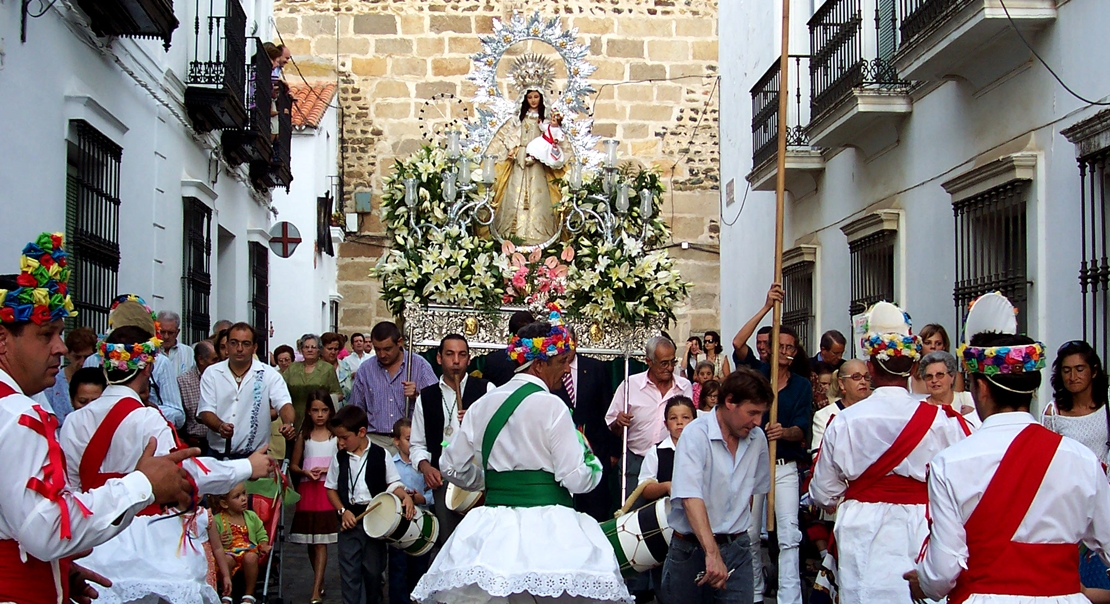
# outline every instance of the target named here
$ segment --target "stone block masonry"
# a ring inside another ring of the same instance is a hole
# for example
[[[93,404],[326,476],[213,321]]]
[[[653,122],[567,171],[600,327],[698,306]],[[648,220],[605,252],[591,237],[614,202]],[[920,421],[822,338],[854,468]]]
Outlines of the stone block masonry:
[[[713,0],[554,0],[542,3],[500,0],[276,0],[274,10],[276,27],[298,60],[335,62],[337,50],[342,114],[342,172],[347,209],[353,209],[352,194],[370,190],[375,211],[360,216],[360,232],[349,236],[339,251],[340,326],[345,331],[367,331],[378,321],[392,318],[378,298],[379,285],[366,275],[387,244],[377,209],[381,181],[396,159],[407,155],[424,143],[417,117],[426,100],[439,93],[457,94],[466,101],[474,94],[474,85],[466,80],[472,54],[481,49],[479,36],[492,32],[494,18],[507,19],[514,10],[529,14],[537,8],[579,30],[579,40],[591,47],[591,62],[599,67],[590,80],[598,93],[592,101],[597,135],[621,138],[621,155],[661,170],[670,190],[661,210],[674,231],[675,242],[688,241],[716,250],[719,212],[717,72],[717,2]],[[685,277],[694,284],[690,298],[677,308],[678,323],[669,333],[682,342],[688,333],[719,328],[719,262],[716,254],[672,248]]]

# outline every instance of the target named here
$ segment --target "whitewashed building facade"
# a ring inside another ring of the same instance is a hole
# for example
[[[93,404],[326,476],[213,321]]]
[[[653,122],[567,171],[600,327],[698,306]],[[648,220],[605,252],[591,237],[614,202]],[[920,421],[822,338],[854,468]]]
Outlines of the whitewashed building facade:
[[[183,316],[182,339],[188,343],[206,336],[217,318],[251,322],[263,333],[270,334],[269,305],[283,287],[272,278],[273,255],[267,244],[275,215],[272,191],[290,186],[291,96],[269,82],[270,64],[260,44],[273,38],[271,0],[62,0],[43,2],[0,1],[0,188],[0,241],[7,242],[2,271],[14,272],[17,246],[41,231],[66,231],[74,269],[71,289],[81,314],[75,323],[103,331],[109,302],[119,292],[140,294],[156,309],[177,311]],[[272,133],[270,106],[281,113]]]
[[[1019,326],[1054,349],[1069,339],[1086,338],[1107,358],[1107,174],[1105,159],[1110,151],[1110,114],[1098,112],[1110,97],[1110,45],[1105,43],[1105,24],[1110,22],[1110,3],[1073,0],[954,0],[794,0],[791,5],[789,104],[785,238],[785,322],[799,328],[812,355],[821,332],[833,328],[851,334],[852,317],[882,298],[896,302],[910,313],[916,327],[940,322],[956,341],[966,303],[981,293],[1001,289],[1020,307]],[[720,29],[737,33],[720,39],[722,158],[722,268],[722,323],[731,334],[761,305],[773,272],[779,36],[781,2],[744,0],[721,3]],[[1036,52],[1084,101],[1067,92],[1032,51]]]

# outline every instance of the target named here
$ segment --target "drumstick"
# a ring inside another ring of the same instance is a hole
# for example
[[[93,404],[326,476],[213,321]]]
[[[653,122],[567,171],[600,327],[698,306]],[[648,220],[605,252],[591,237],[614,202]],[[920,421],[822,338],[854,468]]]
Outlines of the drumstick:
[[[356,524],[360,521],[369,513],[381,505],[382,501],[378,501],[369,507],[357,516],[355,518],[355,522]]]

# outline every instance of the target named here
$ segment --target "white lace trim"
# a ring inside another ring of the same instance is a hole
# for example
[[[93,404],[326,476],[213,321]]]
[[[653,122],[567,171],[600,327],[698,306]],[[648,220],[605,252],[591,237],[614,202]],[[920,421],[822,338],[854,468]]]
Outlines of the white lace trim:
[[[609,573],[589,573],[582,571],[567,573],[521,573],[508,576],[492,572],[480,567],[475,567],[443,573],[426,574],[419,582],[412,594],[414,599],[425,604],[440,601],[436,598],[444,592],[474,584],[493,597],[506,597],[515,593],[527,593],[533,596],[554,598],[566,595],[604,601],[615,601],[630,604],[634,602],[623,581]]]
[[[163,582],[151,581],[125,581],[115,581],[111,589],[97,588],[100,593],[99,597],[95,600],[96,604],[120,604],[139,601],[154,596],[156,601],[165,602],[172,604],[220,604],[220,598],[214,589],[206,583],[174,581],[167,581]]]

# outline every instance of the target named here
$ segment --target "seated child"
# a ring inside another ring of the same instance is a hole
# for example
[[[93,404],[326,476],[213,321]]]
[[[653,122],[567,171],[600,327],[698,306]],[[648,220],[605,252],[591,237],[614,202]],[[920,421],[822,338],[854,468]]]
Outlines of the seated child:
[[[261,559],[270,551],[268,536],[262,521],[253,511],[247,509],[248,503],[245,485],[241,483],[217,501],[218,511],[212,519],[220,536],[226,560],[230,568],[229,576],[234,576],[239,570],[243,570],[245,590],[240,604],[255,604],[256,600],[254,596]],[[226,596],[221,601],[231,603],[231,598]]]
[[[393,461],[397,468],[404,486],[416,505],[423,507],[426,513],[431,513],[430,507],[433,503],[433,494],[431,489],[427,488],[423,474],[413,467],[409,456],[410,452],[411,420],[402,417],[394,424],[392,432],[393,444],[398,451],[393,457]],[[428,569],[432,552],[417,557],[411,556],[398,548],[389,548],[389,604],[408,604],[412,601],[409,595],[413,590],[421,577]]]
[[[368,420],[364,410],[356,406],[345,406],[337,411],[328,423],[336,438],[339,450],[330,463],[325,480],[328,499],[340,515],[340,531],[338,535],[338,553],[343,604],[380,604],[382,597],[382,586],[387,557],[385,541],[371,539],[359,524],[358,516],[364,512],[374,497],[385,492],[391,492],[401,499],[405,518],[411,519],[414,512],[413,500],[406,491],[392,457],[382,448],[372,444],[367,436]]]
[[[97,367],[85,367],[76,371],[69,383],[69,396],[74,410],[80,409],[100,397],[107,386],[106,378],[101,368]]]

